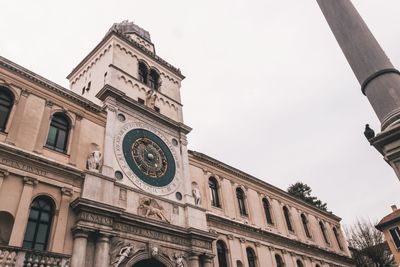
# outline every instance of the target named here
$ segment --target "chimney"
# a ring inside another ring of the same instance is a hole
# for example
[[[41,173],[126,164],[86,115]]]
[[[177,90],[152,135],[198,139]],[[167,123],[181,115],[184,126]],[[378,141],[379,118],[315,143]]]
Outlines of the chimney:
[[[397,210],[397,206],[396,205],[392,205],[391,207],[393,212]]]

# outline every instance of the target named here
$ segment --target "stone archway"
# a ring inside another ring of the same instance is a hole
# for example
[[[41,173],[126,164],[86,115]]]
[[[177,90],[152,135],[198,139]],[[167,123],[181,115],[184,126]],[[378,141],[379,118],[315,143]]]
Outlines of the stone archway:
[[[167,267],[167,266],[153,258],[149,259],[142,260],[134,264],[132,267]]]
[[[168,258],[161,254],[152,257],[148,252],[141,252],[143,253],[139,253],[134,256],[127,262],[125,266],[128,267],[175,267],[175,264]]]

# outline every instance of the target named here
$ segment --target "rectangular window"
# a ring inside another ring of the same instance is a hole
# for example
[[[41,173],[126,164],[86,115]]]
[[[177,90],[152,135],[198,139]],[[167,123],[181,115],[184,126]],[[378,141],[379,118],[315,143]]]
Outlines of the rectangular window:
[[[160,108],[155,106],[154,109],[156,112],[160,113]]]
[[[138,99],[138,103],[143,104],[145,104],[145,101],[143,99],[139,98]]]
[[[400,249],[400,231],[399,227],[395,227],[397,228],[393,228],[389,230],[395,245],[396,245],[397,250],[398,249]]]

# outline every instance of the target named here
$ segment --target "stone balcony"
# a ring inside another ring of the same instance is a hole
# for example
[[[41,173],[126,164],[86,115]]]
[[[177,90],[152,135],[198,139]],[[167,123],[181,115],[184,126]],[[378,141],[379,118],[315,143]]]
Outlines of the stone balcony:
[[[35,251],[24,249],[17,247],[12,247],[8,246],[0,245],[0,267],[70,267],[70,255],[68,255],[43,251]]]

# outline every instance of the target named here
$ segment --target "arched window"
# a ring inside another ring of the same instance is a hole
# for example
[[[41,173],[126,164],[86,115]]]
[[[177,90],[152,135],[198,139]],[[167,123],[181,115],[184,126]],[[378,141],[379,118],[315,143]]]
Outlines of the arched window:
[[[318,264],[316,264],[315,267],[320,267],[320,265]]]
[[[267,199],[265,198],[263,198],[262,203],[263,201],[264,214],[265,212],[266,219],[268,224],[273,224],[273,220],[272,219],[270,205]]]
[[[278,267],[284,267],[284,263],[280,255],[276,254],[275,253],[275,257],[276,265]]]
[[[240,214],[244,216],[247,216],[247,212],[245,202],[245,196],[243,190],[241,188],[237,188],[236,190],[236,194],[239,208]]]
[[[305,215],[303,214],[301,214],[301,218],[303,226],[305,233],[308,238],[311,238],[311,235],[308,228],[308,221]]]
[[[157,89],[158,89],[159,83],[159,75],[156,70],[152,69],[150,70],[149,79],[149,84],[148,84],[150,88]]]
[[[337,227],[333,227],[333,232],[335,236],[336,241],[341,251],[342,249],[343,251],[343,249],[340,238],[339,234],[336,228]]]
[[[304,267],[303,263],[298,259],[296,262],[297,267]]]
[[[11,92],[5,87],[4,86],[0,86],[0,131],[4,131],[6,127],[7,123],[11,110],[14,100],[14,98]]]
[[[321,231],[323,235],[323,237],[326,243],[329,244],[329,241],[326,234],[326,229],[322,221],[319,222],[319,223]]]
[[[46,146],[57,151],[62,152],[66,152],[68,136],[70,127],[69,121],[67,117],[62,113],[55,113],[52,117],[49,130],[47,139]]]
[[[248,264],[249,267],[256,267],[256,258],[254,250],[252,248],[248,247],[247,249],[246,247],[246,252],[247,256]]]
[[[145,63],[141,62],[139,62],[139,66],[138,71],[139,79],[142,83],[147,84],[148,78],[148,69]]]
[[[294,232],[292,225],[289,211],[287,207],[285,205],[283,208],[284,215],[288,230],[292,232]]]
[[[218,261],[219,267],[228,267],[227,260],[227,249],[225,244],[222,240],[218,240],[216,244],[217,246],[217,251]]]
[[[8,245],[12,230],[14,223],[14,217],[8,212],[4,211],[0,211],[0,245]]]
[[[30,209],[28,222],[23,243],[23,248],[38,250],[46,250],[47,248],[50,230],[53,216],[54,212],[54,205],[52,200],[47,197],[41,196],[35,199],[32,203]]]
[[[221,207],[219,198],[218,189],[218,184],[217,180],[213,177],[210,177],[209,180],[209,185],[211,200],[211,205],[215,207]]]

